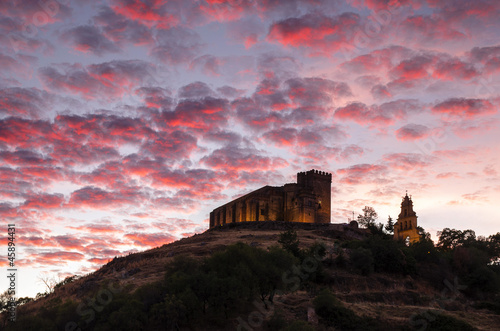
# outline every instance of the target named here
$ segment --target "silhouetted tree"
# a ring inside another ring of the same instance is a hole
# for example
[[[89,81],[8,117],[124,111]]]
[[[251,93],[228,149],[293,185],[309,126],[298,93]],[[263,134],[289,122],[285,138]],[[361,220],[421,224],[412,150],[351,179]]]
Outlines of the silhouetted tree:
[[[366,206],[361,210],[363,211],[363,215],[358,215],[357,219],[359,224],[364,225],[362,226],[367,227],[375,225],[375,222],[378,217],[378,216],[373,207]]]
[[[439,237],[438,243],[437,245],[440,249],[445,250],[453,249],[459,246],[471,246],[475,244],[476,240],[475,232],[472,230],[465,230],[463,231],[449,228],[445,228],[437,233]]]
[[[291,253],[295,256],[298,257],[300,256],[299,239],[298,239],[296,231],[292,229],[291,229],[281,233],[280,232],[280,237],[278,241],[282,246],[283,249]]]
[[[387,223],[384,228],[385,228],[385,229],[389,234],[393,234],[394,232],[394,222],[390,215],[388,218],[388,219]]]
[[[431,236],[429,232],[426,232],[424,228],[420,226],[417,226],[417,230],[421,241],[426,240],[431,240]]]

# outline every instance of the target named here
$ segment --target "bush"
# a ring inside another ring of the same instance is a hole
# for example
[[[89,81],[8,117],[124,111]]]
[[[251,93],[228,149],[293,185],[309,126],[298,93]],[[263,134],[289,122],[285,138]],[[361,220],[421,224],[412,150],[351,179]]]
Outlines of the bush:
[[[298,321],[295,321],[287,327],[283,329],[280,330],[284,331],[315,331],[314,327],[313,327],[308,323],[306,321],[300,320],[296,320]]]
[[[341,329],[350,329],[354,327],[359,324],[360,320],[352,311],[344,307],[340,301],[328,290],[323,290],[313,301],[314,306],[316,313],[326,325],[331,326],[339,327]]]
[[[267,322],[267,328],[272,331],[276,330],[280,330],[286,327],[287,323],[282,310],[277,308],[274,312],[270,319]]]
[[[361,274],[366,276],[373,272],[374,268],[374,260],[371,251],[367,249],[361,248],[357,248],[352,251],[350,255],[350,260],[354,268],[358,270]]]
[[[447,315],[442,314],[432,311],[426,311],[426,312],[412,316],[410,322],[415,330],[420,330],[424,329],[427,331],[454,331],[458,330],[463,331],[472,331],[477,330],[466,322]]]
[[[488,302],[482,301],[484,302],[479,302],[473,305],[474,308],[479,309],[485,309],[489,310],[494,313],[498,315],[500,315],[500,303],[494,302]]]
[[[299,247],[299,243],[300,243],[295,230],[291,229],[280,234],[280,237],[278,241],[282,246],[283,249],[293,254],[294,256],[299,257],[301,256],[301,252]]]

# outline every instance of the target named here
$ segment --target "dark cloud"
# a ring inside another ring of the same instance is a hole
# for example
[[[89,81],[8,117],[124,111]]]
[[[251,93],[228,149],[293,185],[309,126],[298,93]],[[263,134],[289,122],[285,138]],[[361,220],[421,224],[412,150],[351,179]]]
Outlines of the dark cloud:
[[[120,207],[140,204],[145,199],[140,192],[131,192],[109,191],[93,186],[86,186],[71,193],[70,199],[65,206],[69,208],[86,209],[84,208],[101,209],[112,209]]]
[[[141,147],[140,152],[142,155],[151,156],[171,163],[189,158],[191,154],[197,147],[197,138],[184,131],[177,130],[172,132],[159,132],[155,137],[144,142],[144,143]]]
[[[203,55],[196,58],[191,62],[190,67],[192,69],[196,68],[200,68],[203,73],[209,76],[220,76],[220,68],[223,63],[222,59],[212,55]]]
[[[473,61],[477,61],[484,65],[484,71],[487,73],[494,73],[500,71],[500,46],[493,46],[489,47],[474,47],[470,52],[470,57]]]
[[[13,87],[13,88],[0,89],[0,114],[5,114],[13,116],[20,116],[25,117],[38,118],[45,113],[47,113],[53,105],[56,97],[45,91],[34,88],[23,88]]]
[[[111,41],[120,46],[126,42],[130,42],[137,46],[142,45],[149,45],[153,43],[153,35],[151,29],[137,21],[129,19],[115,12],[110,7],[102,7],[97,16],[94,17],[94,21],[102,28],[104,36]]]
[[[409,114],[421,112],[421,106],[417,100],[403,100],[403,99],[380,104],[382,105],[376,105],[368,106],[362,103],[356,102],[340,108],[337,108],[335,112],[334,117],[341,120],[351,120],[357,122],[358,124],[365,125],[384,126],[392,124],[399,120],[406,118]]]
[[[178,94],[179,98],[201,98],[215,95],[215,92],[205,83],[198,81],[189,84],[180,88]]]
[[[99,56],[109,53],[115,53],[120,51],[120,48],[104,36],[100,30],[95,25],[83,25],[69,29],[61,34],[61,39],[73,45],[74,49],[85,53],[90,52]]]
[[[291,56],[268,53],[264,53],[257,58],[257,69],[260,74],[265,78],[271,79],[276,78],[284,80],[289,78],[296,77],[298,72],[302,66],[300,62]]]
[[[184,99],[179,102],[173,111],[168,112],[164,112],[161,114],[162,120],[169,128],[184,128],[194,132],[202,132],[211,131],[224,126],[227,122],[229,109],[229,104],[227,100],[218,98],[208,97],[193,99]]]
[[[392,95],[387,87],[387,86],[380,84],[376,84],[378,85],[374,85],[370,90],[371,95],[376,99],[387,99],[392,97]]]
[[[66,19],[70,17],[72,10],[64,1],[49,1],[27,0],[23,0],[22,2],[14,1],[2,1],[0,4],[0,13],[10,18],[17,18],[22,20],[27,25],[41,26],[54,23],[62,19]]]
[[[431,78],[432,67],[437,61],[437,57],[430,54],[420,54],[404,60],[399,63],[399,64],[389,71],[389,75],[394,79],[386,85],[391,89],[409,89],[414,87],[418,87],[421,82]]]
[[[221,173],[208,169],[204,169],[172,170],[167,168],[161,171],[151,174],[152,183],[152,187],[176,189],[177,191],[174,197],[165,197],[163,204],[170,204],[174,201],[181,202],[185,200],[198,199],[219,199],[224,197],[220,192],[224,186],[222,183],[224,179]],[[181,207],[180,209],[185,209]]]
[[[469,80],[476,77],[480,74],[472,64],[464,62],[456,58],[449,59],[444,59],[438,62],[435,67],[433,73],[434,77],[441,79],[448,80],[453,80],[451,81],[466,79],[464,80]]]
[[[241,170],[249,172],[261,170],[263,171],[281,168],[288,166],[288,162],[280,157],[272,157],[263,155],[264,153],[255,149],[249,148],[245,148],[234,146],[228,146],[214,150],[211,154],[202,158],[200,162],[214,169],[226,171],[237,172]]]
[[[8,151],[0,151],[0,158],[4,164],[5,163],[16,166],[35,166],[52,165],[56,162],[53,159],[45,157],[41,154],[32,150],[28,150],[18,149],[12,152]]]
[[[434,43],[437,41],[445,42],[450,41],[456,42],[457,41],[465,40],[467,37],[466,33],[453,28],[445,19],[440,16],[420,15],[414,15],[406,18],[400,25],[398,29],[398,34],[404,37],[406,42]]]
[[[171,97],[171,93],[168,89],[160,87],[141,87],[134,92],[143,98],[145,103],[147,107],[156,108],[160,108],[165,110],[169,110],[174,103]]]
[[[432,109],[433,112],[447,116],[451,118],[456,118],[471,119],[480,116],[495,114],[497,112],[497,108],[488,100],[480,99],[454,98],[451,98],[446,100],[435,105]]]
[[[251,19],[239,20],[228,24],[228,35],[231,39],[244,45],[247,50],[252,47],[260,41],[258,40],[262,38],[265,32],[265,28],[260,20],[249,18]]]
[[[246,90],[237,89],[233,87],[225,85],[219,88],[217,88],[217,92],[218,92],[223,96],[227,98],[233,99],[237,97],[240,97],[245,91]]]
[[[292,101],[303,106],[318,105],[329,105],[335,98],[335,100],[346,97],[353,96],[350,88],[345,82],[336,82],[331,80],[315,77],[317,78],[298,78],[287,80],[285,83],[288,88],[286,92]]]
[[[153,64],[139,60],[128,60],[126,61],[113,61],[90,65],[83,67],[78,64],[63,66],[59,68],[49,67],[44,67],[39,70],[39,75],[45,86],[54,91],[65,92],[73,94],[78,94],[85,98],[92,99],[100,97],[107,99],[111,99],[122,97],[125,93],[129,93],[134,90],[137,86],[152,79],[152,74],[155,66]]]
[[[151,52],[152,56],[164,63],[174,65],[182,63],[188,63],[193,59],[198,56],[204,45],[202,43],[201,39],[197,33],[186,28],[175,27],[170,29],[159,31],[156,36],[156,45]]]
[[[396,131],[396,137],[400,140],[407,140],[409,141],[421,139],[426,137],[429,135],[430,131],[428,127],[424,125],[414,124],[407,124]]]
[[[236,115],[239,120],[247,126],[253,130],[261,130],[268,129],[274,125],[281,125],[284,121],[282,115],[276,112],[269,112],[263,109],[262,105],[253,98],[242,97],[232,102],[232,106],[236,111]]]

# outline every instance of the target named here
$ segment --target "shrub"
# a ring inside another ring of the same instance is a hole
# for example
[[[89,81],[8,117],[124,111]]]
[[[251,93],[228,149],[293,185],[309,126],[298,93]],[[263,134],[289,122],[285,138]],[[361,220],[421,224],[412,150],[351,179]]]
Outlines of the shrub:
[[[350,255],[350,260],[354,268],[358,270],[362,275],[369,275],[374,269],[374,260],[371,251],[367,249],[361,248],[357,248],[352,251]]]
[[[315,331],[314,327],[313,327],[308,323],[306,321],[300,320],[296,320],[298,321],[295,321],[287,327],[281,330],[284,331]]]
[[[359,323],[360,319],[350,310],[344,307],[341,303],[331,292],[327,290],[323,290],[313,301],[314,306],[316,313],[322,320],[326,325],[338,327],[341,329],[349,329],[354,327]]]
[[[281,244],[283,249],[291,253],[296,257],[300,257],[301,253],[299,247],[299,243],[300,243],[295,230],[291,229],[279,234],[281,235],[278,241]]]
[[[272,331],[276,330],[280,330],[286,327],[286,320],[284,316],[283,312],[281,309],[277,308],[274,312],[270,319],[267,322],[267,328]]]
[[[437,312],[432,311],[428,311],[412,316],[410,322],[415,330],[422,330],[424,327],[426,331],[454,331],[458,330],[463,331],[472,331],[477,330],[466,322],[447,315],[441,314]]]
[[[485,309],[489,310],[494,313],[498,315],[500,315],[500,303],[495,302],[491,302],[481,301],[483,302],[479,302],[473,305],[474,308],[479,309]]]

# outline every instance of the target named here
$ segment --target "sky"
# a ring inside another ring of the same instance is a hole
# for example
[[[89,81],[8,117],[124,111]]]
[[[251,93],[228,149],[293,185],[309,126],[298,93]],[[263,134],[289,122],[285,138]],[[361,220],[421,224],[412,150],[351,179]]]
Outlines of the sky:
[[[417,0],[358,0],[336,1],[310,0],[202,0],[198,1],[141,0],[74,1],[66,0],[0,1],[0,215],[5,232],[1,242],[7,268],[7,224],[15,223],[19,296],[33,296],[45,290],[41,279],[63,280],[67,275],[91,273],[114,257],[152,248],[207,230],[210,210],[260,187],[295,182],[297,172],[315,169],[332,173],[332,223],[345,223],[365,206],[372,206],[385,224],[389,215],[396,219],[406,190],[412,196],[419,224],[434,236],[441,228],[472,229],[484,237],[499,232],[500,78],[500,3],[496,0]],[[0,289],[7,289],[7,277],[0,277]]]

